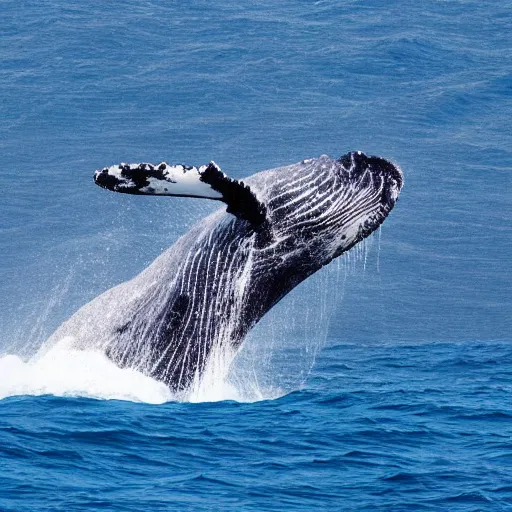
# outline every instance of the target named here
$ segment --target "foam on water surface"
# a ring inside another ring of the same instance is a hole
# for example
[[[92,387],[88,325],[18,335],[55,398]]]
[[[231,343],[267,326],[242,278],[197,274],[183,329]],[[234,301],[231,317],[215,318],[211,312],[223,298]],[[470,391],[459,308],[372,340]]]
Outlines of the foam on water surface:
[[[218,352],[211,360],[203,378],[197,380],[188,392],[177,395],[172,393],[166,385],[136,370],[127,368],[121,369],[108,359],[103,353],[93,350],[78,350],[71,348],[73,338],[64,338],[49,350],[38,354],[26,361],[17,355],[9,354],[0,357],[0,399],[14,396],[29,395],[33,396],[50,395],[65,397],[84,397],[107,400],[111,399],[154,404],[161,404],[169,401],[210,402],[228,400],[247,402],[276,398],[285,393],[277,389],[261,390],[256,383],[249,382],[236,384],[229,382],[229,369],[233,355]]]
[[[78,396],[102,399],[111,399],[126,400],[156,404],[165,402],[173,398],[167,386],[131,369],[122,369],[113,364],[105,355],[97,351],[82,351],[69,348],[72,339],[67,338],[61,341],[42,355],[37,354],[27,362],[15,355],[7,355],[0,358],[0,398],[19,395],[40,395],[51,394],[57,396]]]

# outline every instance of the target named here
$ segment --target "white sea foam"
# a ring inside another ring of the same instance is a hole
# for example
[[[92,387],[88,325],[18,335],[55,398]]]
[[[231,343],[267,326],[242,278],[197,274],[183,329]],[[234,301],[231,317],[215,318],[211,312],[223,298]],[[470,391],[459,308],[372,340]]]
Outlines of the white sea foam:
[[[19,395],[40,395],[51,394],[57,396],[78,396],[102,399],[117,399],[158,404],[172,399],[171,393],[165,385],[131,369],[121,369],[112,363],[105,355],[95,351],[80,351],[69,348],[71,339],[64,339],[40,357],[38,354],[26,362],[16,355],[6,355],[0,358],[0,398]]]
[[[229,368],[233,354],[218,354],[211,358],[203,378],[195,383],[191,390],[184,394],[174,395],[165,384],[132,369],[121,369],[113,363],[101,352],[92,350],[78,350],[70,348],[73,340],[66,337],[49,350],[25,361],[17,355],[11,354],[0,356],[0,399],[14,396],[29,395],[35,396],[51,394],[55,396],[84,397],[99,399],[112,399],[155,404],[160,404],[171,401],[209,402],[227,400],[233,400],[247,402],[272,398],[283,394],[276,390],[269,390],[265,393],[252,383],[247,382],[245,386],[236,386],[228,381]]]

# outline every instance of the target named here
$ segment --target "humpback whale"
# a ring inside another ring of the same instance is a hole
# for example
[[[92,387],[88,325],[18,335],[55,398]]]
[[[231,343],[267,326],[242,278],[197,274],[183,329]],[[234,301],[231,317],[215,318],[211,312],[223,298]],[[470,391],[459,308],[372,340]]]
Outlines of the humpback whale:
[[[58,328],[49,341],[71,336],[74,348],[102,350],[117,366],[132,368],[163,382],[174,392],[183,392],[201,377],[211,356],[216,350],[229,349],[234,354],[251,328],[284,296],[301,282],[376,230],[394,207],[403,184],[403,176],[399,167],[387,160],[359,152],[351,152],[339,158],[324,156],[257,173],[240,181],[229,177],[213,162],[200,167],[166,164],[119,164],[96,171],[94,181],[100,187],[117,192],[143,195],[200,197],[222,202],[227,205],[201,221],[180,238],[138,276],[105,292],[80,309]]]

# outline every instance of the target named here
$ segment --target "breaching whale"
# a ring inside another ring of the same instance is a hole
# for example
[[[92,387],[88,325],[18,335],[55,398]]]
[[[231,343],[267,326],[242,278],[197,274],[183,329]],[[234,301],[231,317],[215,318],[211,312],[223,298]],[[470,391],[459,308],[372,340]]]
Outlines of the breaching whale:
[[[249,331],[280,299],[301,282],[376,230],[394,207],[403,184],[402,172],[399,167],[380,157],[368,156],[361,152],[351,152],[338,159],[323,156],[287,166],[260,172],[240,181],[227,177],[214,162],[201,167],[161,164],[120,164],[97,171],[94,178],[97,185],[116,192],[136,194],[198,197],[221,201],[228,205],[201,221],[136,277],[105,292],[81,308],[52,335],[49,342],[71,336],[75,349],[100,349],[118,366],[136,369],[165,383],[174,391],[184,391],[200,378],[213,352],[227,348],[235,353]]]

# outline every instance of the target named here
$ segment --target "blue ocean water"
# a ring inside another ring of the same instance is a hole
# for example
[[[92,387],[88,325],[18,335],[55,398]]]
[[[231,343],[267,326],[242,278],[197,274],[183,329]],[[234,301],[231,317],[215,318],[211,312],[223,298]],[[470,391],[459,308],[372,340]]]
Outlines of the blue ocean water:
[[[512,319],[512,127],[512,3],[470,0],[305,2],[180,2],[146,1],[80,2],[7,0],[0,3],[0,307],[0,511],[63,510],[505,510],[512,509],[511,447]],[[154,389],[95,365],[95,379],[76,382],[80,362],[62,357],[35,369],[25,362],[64,319],[104,290],[135,275],[196,221],[217,207],[202,200],[129,197],[105,193],[92,184],[93,169],[122,161],[183,162],[198,165],[214,160],[230,175],[236,178],[324,153],[334,156],[358,149],[394,160],[404,169],[405,186],[397,207],[365,249],[299,287],[250,335],[249,352],[263,385],[260,400],[187,403],[161,400]]]
[[[8,398],[3,401],[0,422],[2,473],[1,507],[3,511],[40,510],[297,510],[507,510],[512,506],[512,487],[510,481],[512,414],[510,407],[512,348],[503,344],[442,344],[387,346],[335,345],[326,350],[306,388],[276,400],[252,403],[222,402],[193,404],[172,402],[157,406],[118,401],[100,401],[82,398],[30,397]]]

